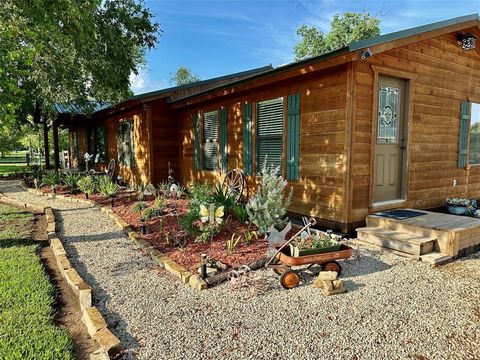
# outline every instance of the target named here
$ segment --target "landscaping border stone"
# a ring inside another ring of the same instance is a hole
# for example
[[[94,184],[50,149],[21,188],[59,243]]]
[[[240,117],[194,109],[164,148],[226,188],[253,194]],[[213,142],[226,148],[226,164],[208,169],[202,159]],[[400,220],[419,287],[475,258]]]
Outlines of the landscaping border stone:
[[[106,321],[98,310],[93,304],[92,299],[92,287],[82,278],[71,264],[67,256],[67,253],[56,233],[55,215],[51,207],[40,207],[36,205],[25,203],[19,201],[0,194],[0,202],[19,208],[23,208],[39,214],[44,214],[47,222],[47,232],[49,244],[56,260],[57,266],[68,285],[78,299],[82,316],[82,320],[91,338],[99,344],[100,348],[94,351],[90,356],[91,360],[108,359],[117,355],[124,349],[120,341],[108,328]],[[36,195],[45,196],[42,192],[39,193],[32,189],[26,190]]]
[[[152,259],[155,262],[174,276],[180,279],[183,283],[188,284],[195,290],[204,290],[208,288],[208,283],[199,276],[195,276],[187,269],[170,258],[165,254],[154,248],[146,241],[142,239],[140,233],[133,230],[132,226],[127,223],[110,208],[98,205],[93,200],[81,199],[58,194],[45,193],[38,189],[28,188],[22,185],[26,191],[39,196],[55,197],[62,200],[73,202],[81,203],[95,207],[106,214],[120,227],[127,237],[133,241],[138,248],[148,254]]]

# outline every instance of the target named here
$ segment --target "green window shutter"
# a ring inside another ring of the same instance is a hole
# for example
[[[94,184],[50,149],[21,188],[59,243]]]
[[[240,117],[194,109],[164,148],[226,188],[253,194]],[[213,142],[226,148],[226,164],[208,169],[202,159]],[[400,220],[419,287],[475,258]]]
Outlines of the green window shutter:
[[[227,109],[223,107],[220,111],[220,124],[219,128],[220,132],[220,165],[222,173],[226,173],[228,169],[228,159],[227,136]]]
[[[245,175],[250,175],[252,170],[252,104],[244,104],[242,110],[243,139],[243,170]]]
[[[123,124],[121,123],[120,122],[117,126],[116,136],[117,138],[117,156],[119,165],[123,165],[123,139],[122,128]]]
[[[128,142],[129,140],[130,160],[130,164],[131,168],[136,166],[135,147],[135,135],[134,120],[128,121],[129,125],[129,132],[127,133],[129,137]]]
[[[196,170],[200,170],[200,137],[199,120],[198,113],[195,113],[193,117],[194,137],[194,169]]]
[[[266,159],[267,159],[267,167],[277,167],[282,168],[283,133],[283,98],[276,99],[260,102],[257,105],[257,160],[258,168],[261,169]]]
[[[131,157],[132,159],[131,153],[130,132],[130,123],[131,122],[127,121],[122,123],[122,136],[123,158],[124,166],[131,167]]]
[[[213,111],[212,112],[204,113],[203,118],[203,169],[213,171],[218,169],[219,151],[218,135],[219,131],[219,111]]]
[[[470,102],[462,101],[461,104],[460,127],[459,136],[458,163],[458,167],[463,168],[467,166],[468,146],[468,135],[470,124]]]
[[[300,93],[296,93],[288,96],[287,101],[287,145],[286,164],[287,162],[286,177],[289,180],[299,180],[299,166],[300,144]]]

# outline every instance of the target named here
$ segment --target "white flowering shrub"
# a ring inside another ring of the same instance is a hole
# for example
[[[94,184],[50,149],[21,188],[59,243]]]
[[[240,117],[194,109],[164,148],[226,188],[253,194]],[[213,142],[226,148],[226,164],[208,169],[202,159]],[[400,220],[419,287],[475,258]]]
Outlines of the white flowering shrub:
[[[286,197],[284,192],[288,182],[281,177],[279,167],[268,167],[265,160],[260,176],[260,183],[256,193],[248,202],[246,208],[250,221],[254,223],[258,228],[259,234],[265,234],[270,226],[278,226],[284,223],[284,218],[291,199],[292,191]]]

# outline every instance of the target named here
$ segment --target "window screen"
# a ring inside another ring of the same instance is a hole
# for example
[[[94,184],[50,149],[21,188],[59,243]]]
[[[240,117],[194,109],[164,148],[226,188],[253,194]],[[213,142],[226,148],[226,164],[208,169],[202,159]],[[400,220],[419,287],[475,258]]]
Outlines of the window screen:
[[[203,114],[203,170],[218,170],[218,153],[219,149],[218,140],[218,129],[219,125],[218,118],[218,111],[214,111]]]
[[[257,169],[261,169],[266,158],[267,160],[267,166],[282,167],[283,132],[283,98],[279,98],[257,103],[257,109]]]

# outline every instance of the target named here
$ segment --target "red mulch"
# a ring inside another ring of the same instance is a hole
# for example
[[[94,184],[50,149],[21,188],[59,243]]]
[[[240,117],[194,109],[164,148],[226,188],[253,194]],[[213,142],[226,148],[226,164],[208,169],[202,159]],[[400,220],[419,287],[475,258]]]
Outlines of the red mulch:
[[[221,230],[209,243],[195,243],[195,237],[187,234],[178,223],[178,217],[183,216],[187,212],[189,200],[185,199],[168,199],[164,215],[151,219],[146,222],[148,234],[141,236],[158,250],[167,255],[173,260],[188,269],[193,269],[200,261],[200,254],[206,254],[212,259],[218,260],[230,266],[236,266],[245,265],[265,257],[269,243],[264,238],[254,239],[248,245],[243,242],[238,244],[231,256],[227,254],[226,243],[234,233],[239,235],[243,234],[246,227],[231,216],[227,217]],[[137,193],[130,190],[120,190],[114,200],[113,211],[140,233],[142,224],[139,214],[135,213],[132,209],[137,201]],[[92,194],[88,198],[103,206],[111,207],[110,199],[105,198],[99,194]],[[85,199],[85,195],[81,193],[70,194],[67,186],[58,186],[55,193]],[[153,205],[154,197],[142,200],[149,206]],[[51,192],[51,187],[42,187],[42,191]]]

